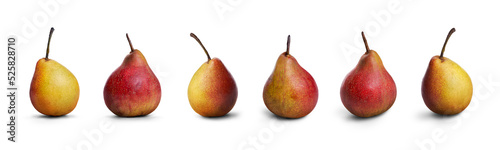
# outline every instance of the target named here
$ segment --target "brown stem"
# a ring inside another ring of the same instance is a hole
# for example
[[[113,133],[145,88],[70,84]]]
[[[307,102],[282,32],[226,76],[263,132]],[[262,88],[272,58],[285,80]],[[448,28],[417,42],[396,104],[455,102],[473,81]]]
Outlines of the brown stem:
[[[53,33],[55,29],[52,27],[49,34],[49,37],[47,45],[46,54],[45,59],[48,60],[49,50],[51,39]]]
[[[134,50],[134,49],[130,39],[128,35],[128,33],[126,33],[126,35],[129,45],[131,49],[131,54]]]
[[[194,38],[201,46],[205,52],[207,56],[209,62],[211,59],[211,58],[208,52],[200,40],[194,33],[190,33],[190,36]]]
[[[442,49],[441,51],[440,58],[442,58],[445,50],[445,48],[449,39],[452,34],[456,31],[455,28],[452,28],[449,32],[446,39]]]
[[[287,41],[287,48],[285,54],[285,56],[288,56],[289,54],[290,42],[291,38],[289,34],[288,36]]]
[[[362,34],[362,37],[365,45],[366,51],[365,55],[366,54],[368,54],[370,49],[367,42],[366,38],[364,34],[364,32],[360,33]]]

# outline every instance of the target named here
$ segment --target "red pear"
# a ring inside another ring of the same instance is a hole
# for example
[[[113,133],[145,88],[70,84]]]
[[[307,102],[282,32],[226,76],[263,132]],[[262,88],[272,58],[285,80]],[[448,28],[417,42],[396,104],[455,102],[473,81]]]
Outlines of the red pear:
[[[157,78],[150,68],[143,54],[138,49],[134,49],[127,34],[127,38],[131,49],[130,53],[126,56],[123,62],[109,77],[104,88],[104,99],[106,104],[110,111],[111,111],[118,116],[127,117],[142,116],[147,115],[154,111],[160,103],[161,95],[161,89],[160,84]]]
[[[374,50],[370,50],[363,32],[361,33],[365,44],[366,52],[360,59],[356,67],[350,72],[346,76],[342,84],[340,94],[344,106],[353,114],[360,117],[370,117],[381,114],[389,109],[395,101],[397,93],[395,82],[385,68],[380,57]]]

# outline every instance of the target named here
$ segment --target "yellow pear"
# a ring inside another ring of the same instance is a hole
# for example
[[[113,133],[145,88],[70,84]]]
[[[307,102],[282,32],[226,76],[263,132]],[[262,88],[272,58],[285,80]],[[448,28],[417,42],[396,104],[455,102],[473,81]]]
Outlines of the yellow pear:
[[[36,110],[45,115],[52,116],[60,116],[65,115],[69,113],[76,107],[79,97],[79,85],[77,80],[73,74],[65,67],[59,63],[54,60],[48,59],[50,41],[54,28],[51,28],[48,44],[47,43],[46,57],[39,60],[36,65],[35,72],[32,79],[30,90],[30,95],[31,101]]]
[[[473,92],[473,87],[471,79],[465,70],[456,63],[449,59],[443,56],[447,42],[452,33],[456,31],[453,27],[450,31],[447,37],[440,56],[436,56],[432,57],[425,75],[423,79],[421,92],[425,103],[430,110],[438,114],[445,115],[453,115],[462,112],[469,104],[471,100]]]

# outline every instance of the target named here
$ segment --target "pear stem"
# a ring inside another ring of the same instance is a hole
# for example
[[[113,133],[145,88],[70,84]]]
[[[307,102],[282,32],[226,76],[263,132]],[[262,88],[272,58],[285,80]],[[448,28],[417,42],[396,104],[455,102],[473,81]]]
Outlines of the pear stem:
[[[131,49],[131,52],[135,51],[134,50],[133,46],[130,39],[128,35],[128,33],[126,33],[126,35],[129,45]]]
[[[289,54],[290,42],[291,38],[289,34],[288,36],[287,41],[287,48],[285,54],[285,56],[288,56]]]
[[[367,42],[366,38],[363,31],[362,30],[362,34],[361,32],[363,40],[365,45],[366,51],[365,55],[366,54],[368,54],[370,49]]]
[[[49,37],[47,45],[46,54],[45,59],[48,60],[49,58],[48,59],[49,54],[49,50],[51,39],[52,36],[55,29],[52,27],[49,34]]]
[[[192,37],[200,44],[207,56],[209,62],[211,59],[211,58],[208,52],[200,40],[194,33],[190,33],[191,38]]]
[[[440,58],[442,58],[445,50],[445,48],[449,39],[452,34],[456,31],[455,28],[452,28],[449,32],[446,39],[442,49],[441,51]]]

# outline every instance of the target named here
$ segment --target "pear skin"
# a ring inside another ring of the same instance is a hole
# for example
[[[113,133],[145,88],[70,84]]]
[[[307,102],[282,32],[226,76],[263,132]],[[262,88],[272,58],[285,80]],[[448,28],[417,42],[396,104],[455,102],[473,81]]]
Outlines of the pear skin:
[[[346,76],[342,84],[340,94],[342,102],[348,111],[359,117],[370,117],[378,115],[390,109],[395,101],[397,95],[397,91],[395,83],[393,79],[385,68],[379,55],[373,50],[369,50],[364,33],[362,33],[366,48],[366,52],[360,59],[356,67],[350,72]]]
[[[65,115],[73,111],[77,104],[78,103],[80,91],[78,82],[75,76],[65,67],[56,61],[48,58],[50,39],[54,30],[52,27],[49,37],[49,43],[47,47],[47,54],[45,58],[39,59],[36,65],[35,72],[33,76],[30,88],[30,96],[31,102],[37,111],[45,115],[52,116],[60,116]]]
[[[232,76],[228,70],[224,65],[220,59],[216,58],[211,59],[207,51],[201,42],[195,34],[191,33],[191,37],[195,38],[204,50],[208,58],[208,61],[202,64],[200,68],[196,71],[191,80],[188,87],[188,96],[189,102],[193,110],[200,115],[206,117],[218,117],[223,116],[230,112],[234,106],[236,102],[238,94],[236,83]]]
[[[270,111],[278,116],[286,118],[300,118],[309,114],[316,106],[318,99],[318,88],[314,79],[304,68],[302,68],[294,57],[287,52],[289,51],[290,35],[288,38],[287,51],[280,55],[277,61],[273,72],[268,79],[264,87],[263,94],[264,103]]]
[[[466,109],[472,99],[473,87],[471,79],[465,70],[456,63],[448,58],[442,56],[442,53],[441,56],[435,56],[431,58],[429,65],[422,81],[422,89],[421,89],[423,100],[428,108],[435,113],[443,115],[452,115],[457,114]],[[443,47],[442,52],[443,53],[449,37],[456,30],[453,28],[450,32]]]
[[[149,66],[143,54],[138,50],[133,48],[127,33],[127,38],[131,47],[131,51],[125,58],[121,65],[111,74],[106,82],[103,92],[105,103],[109,110],[119,117],[129,117],[144,116],[153,112],[159,105],[161,98],[161,87],[159,81]]]

